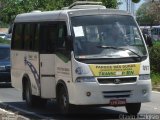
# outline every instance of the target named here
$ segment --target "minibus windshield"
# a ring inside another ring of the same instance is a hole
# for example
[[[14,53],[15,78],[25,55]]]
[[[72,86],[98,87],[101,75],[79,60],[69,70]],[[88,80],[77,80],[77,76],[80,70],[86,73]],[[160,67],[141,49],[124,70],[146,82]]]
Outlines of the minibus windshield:
[[[133,17],[125,15],[92,15],[88,16],[79,16],[73,17],[71,18],[72,30],[74,38],[74,53],[76,58],[113,58],[132,57],[139,57],[146,56],[147,52],[143,41],[138,28],[135,22]],[[114,49],[116,48],[122,48],[120,49]]]

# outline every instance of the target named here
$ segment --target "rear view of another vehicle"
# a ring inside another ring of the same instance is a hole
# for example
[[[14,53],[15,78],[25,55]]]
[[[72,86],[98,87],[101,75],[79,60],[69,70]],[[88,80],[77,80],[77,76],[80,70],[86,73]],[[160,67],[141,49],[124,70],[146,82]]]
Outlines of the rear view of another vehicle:
[[[160,40],[160,26],[154,26],[153,28],[152,26],[151,33],[152,39],[156,41],[159,40]]]
[[[11,68],[10,61],[10,46],[8,45],[0,45],[0,83],[10,83],[11,82],[10,69]]]
[[[0,38],[3,38],[4,39],[6,35],[5,33],[1,32],[0,33]]]
[[[13,35],[10,34],[6,34],[4,38],[6,40],[11,40],[11,36]]]

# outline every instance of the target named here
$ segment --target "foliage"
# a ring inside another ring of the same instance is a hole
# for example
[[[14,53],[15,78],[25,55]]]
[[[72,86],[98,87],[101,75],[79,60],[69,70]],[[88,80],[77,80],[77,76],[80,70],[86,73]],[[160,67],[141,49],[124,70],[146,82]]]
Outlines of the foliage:
[[[150,57],[151,71],[155,73],[160,73],[160,61],[159,63],[160,57],[160,42],[156,42],[158,43],[154,43],[153,47],[149,49]]]
[[[156,2],[157,1],[153,2],[146,2],[140,6],[140,7],[137,11],[136,16],[138,23],[140,23],[142,25],[149,25],[151,26],[155,24],[160,24],[160,13],[159,15],[160,11],[160,2]]]
[[[50,10],[61,9],[63,7],[68,6],[75,1],[77,0],[0,0],[1,6],[2,6],[0,11],[0,15],[1,21],[9,23],[14,19],[16,15],[21,13],[28,12],[35,10],[39,10],[44,11]],[[108,8],[116,8],[117,4],[117,0],[91,0],[94,1],[99,1],[103,2],[104,5]]]
[[[132,0],[132,2],[136,3],[140,2],[140,0]]]
[[[8,28],[9,25],[5,23],[1,22],[0,23],[0,28]]]
[[[6,40],[2,38],[0,38],[0,44],[10,44],[12,42],[10,40]]]
[[[155,85],[160,85],[160,61],[159,63],[160,57],[160,42],[158,41],[159,42],[154,42],[154,43],[153,47],[149,48],[150,60],[151,70],[151,74],[152,84]]]
[[[117,1],[118,0],[101,0],[102,3],[108,8],[116,8],[118,4]]]
[[[158,85],[160,85],[160,73],[156,73],[152,72],[151,75],[152,84],[155,86]]]

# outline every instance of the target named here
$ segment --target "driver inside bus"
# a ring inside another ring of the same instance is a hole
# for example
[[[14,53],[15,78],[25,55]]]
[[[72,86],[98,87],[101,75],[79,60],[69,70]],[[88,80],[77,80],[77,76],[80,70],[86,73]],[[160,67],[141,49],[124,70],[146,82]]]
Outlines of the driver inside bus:
[[[122,46],[126,45],[125,40],[125,39],[124,35],[120,29],[122,28],[119,28],[119,26],[112,25],[114,26],[110,27],[110,29],[108,29],[104,35],[104,38],[103,43],[107,46]]]

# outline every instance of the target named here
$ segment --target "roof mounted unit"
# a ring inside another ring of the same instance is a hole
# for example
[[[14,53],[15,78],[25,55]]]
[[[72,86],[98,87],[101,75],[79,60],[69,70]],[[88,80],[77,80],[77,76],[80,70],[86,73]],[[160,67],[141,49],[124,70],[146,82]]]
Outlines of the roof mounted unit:
[[[68,7],[61,8],[64,10],[65,9],[87,9],[94,8],[98,8],[101,9],[99,8],[103,9],[101,8],[106,9],[105,5],[104,7],[102,3],[103,2],[86,1],[78,1],[76,2],[75,2]]]
[[[31,13],[37,13],[42,11],[39,10],[33,10],[35,11],[31,11]]]

